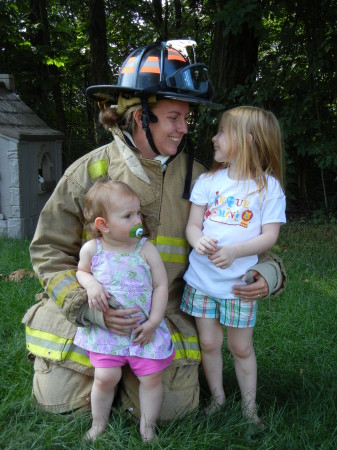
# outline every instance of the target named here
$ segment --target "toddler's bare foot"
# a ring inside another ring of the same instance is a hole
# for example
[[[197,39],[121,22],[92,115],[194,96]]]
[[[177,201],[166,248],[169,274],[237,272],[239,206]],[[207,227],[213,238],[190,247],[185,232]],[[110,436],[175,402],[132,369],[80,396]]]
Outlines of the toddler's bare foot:
[[[98,436],[104,433],[104,432],[106,428],[106,424],[102,425],[95,425],[93,424],[91,428],[88,430],[84,436],[84,440],[88,440],[95,441],[97,437]]]

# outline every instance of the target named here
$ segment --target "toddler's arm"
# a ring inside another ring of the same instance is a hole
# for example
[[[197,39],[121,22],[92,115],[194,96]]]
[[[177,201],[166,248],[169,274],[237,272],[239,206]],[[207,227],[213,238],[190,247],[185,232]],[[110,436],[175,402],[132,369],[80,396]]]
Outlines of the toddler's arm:
[[[216,250],[217,248],[217,240],[211,238],[211,237],[202,235],[202,230],[204,215],[206,209],[206,205],[197,205],[192,202],[189,217],[186,229],[186,235],[187,239],[196,252],[203,255],[206,254],[212,255]]]
[[[234,260],[245,256],[258,255],[270,249],[276,243],[279,233],[281,223],[270,223],[262,226],[262,234],[248,241],[227,246],[220,246],[215,253],[208,258],[218,267],[224,269],[230,266]]]
[[[164,317],[168,299],[168,281],[165,267],[159,253],[155,247],[151,242],[146,241],[141,252],[143,257],[149,265],[152,278],[153,288],[151,308],[150,315],[147,321],[143,322],[139,327],[134,330],[134,332],[137,336],[133,343],[143,346],[151,342],[155,330]]]
[[[110,296],[104,287],[96,280],[91,272],[91,260],[93,256],[96,251],[96,243],[93,239],[84,244],[80,251],[78,267],[76,274],[77,279],[82,286],[87,290],[88,301],[90,309],[96,308],[99,311],[105,312],[109,307],[107,300]]]

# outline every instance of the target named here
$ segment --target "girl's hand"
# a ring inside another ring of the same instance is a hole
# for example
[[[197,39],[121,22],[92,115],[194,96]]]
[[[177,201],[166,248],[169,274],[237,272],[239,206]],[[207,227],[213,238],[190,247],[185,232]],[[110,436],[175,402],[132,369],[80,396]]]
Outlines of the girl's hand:
[[[230,267],[233,262],[236,258],[236,256],[234,250],[231,246],[222,246],[217,249],[215,253],[209,256],[210,261],[217,267],[223,269]]]
[[[214,254],[218,247],[217,246],[217,240],[213,239],[208,236],[201,236],[197,241],[194,246],[195,251],[200,254],[203,255],[207,254],[210,255]]]
[[[88,301],[90,310],[91,309],[95,308],[99,311],[104,312],[109,309],[109,305],[107,299],[110,298],[110,294],[106,290],[99,282],[93,279],[93,280],[87,288]]]
[[[151,322],[151,320],[150,319],[145,322],[142,323],[139,327],[134,330],[134,333],[138,336],[133,340],[134,344],[138,345],[143,346],[151,342],[153,337],[153,335],[158,325]]]

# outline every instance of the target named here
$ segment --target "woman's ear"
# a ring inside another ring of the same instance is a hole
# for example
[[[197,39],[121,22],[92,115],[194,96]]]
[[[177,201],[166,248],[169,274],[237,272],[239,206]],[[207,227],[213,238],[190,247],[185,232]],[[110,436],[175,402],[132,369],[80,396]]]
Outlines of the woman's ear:
[[[138,127],[142,128],[142,109],[140,108],[135,111],[134,110],[134,115],[133,115],[135,123],[136,123]]]
[[[102,217],[97,217],[95,220],[95,225],[98,230],[102,233],[110,231],[109,230],[109,229],[106,219],[105,219]]]

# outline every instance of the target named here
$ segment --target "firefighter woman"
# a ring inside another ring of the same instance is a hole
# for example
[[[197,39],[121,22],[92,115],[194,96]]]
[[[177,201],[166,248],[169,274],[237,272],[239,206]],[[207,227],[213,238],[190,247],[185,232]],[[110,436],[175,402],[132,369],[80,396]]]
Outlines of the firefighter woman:
[[[72,343],[77,327],[93,323],[119,333],[127,333],[136,326],[137,318],[127,318],[134,310],[109,309],[104,315],[96,310],[90,311],[85,290],[78,283],[75,276],[81,244],[89,237],[84,233],[83,197],[92,185],[101,177],[123,181],[131,186],[140,198],[144,233],[156,246],[165,264],[169,283],[169,298],[165,319],[175,347],[175,357],[163,375],[164,393],[159,422],[163,423],[198,408],[199,400],[198,370],[200,362],[200,351],[194,320],[179,310],[184,284],[183,275],[187,267],[190,248],[184,235],[190,207],[189,198],[190,185],[206,169],[193,159],[187,141],[189,109],[197,104],[216,109],[219,105],[212,103],[213,87],[208,79],[206,66],[195,61],[194,41],[167,41],[148,45],[137,49],[129,55],[120,70],[117,85],[99,85],[88,87],[88,96],[103,104],[105,109],[101,114],[101,122],[111,130],[113,141],[83,156],[67,169],[41,214],[30,249],[33,267],[45,291],[37,296],[37,303],[28,310],[23,320],[26,326],[27,348],[34,363],[33,394],[39,405],[48,411],[61,413],[90,407],[90,393],[93,380],[93,371],[86,352]],[[273,254],[264,256],[250,272],[252,284],[235,287],[235,297],[254,298],[278,294],[284,285],[285,277],[281,262]],[[126,368],[123,372],[119,396],[123,409],[130,411],[135,417],[139,417],[138,379]]]

